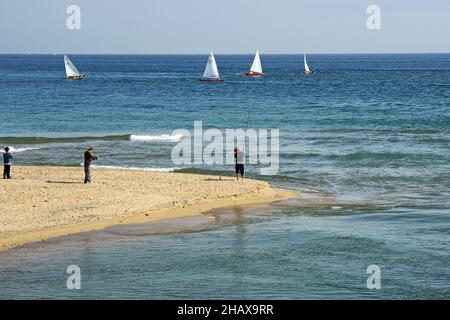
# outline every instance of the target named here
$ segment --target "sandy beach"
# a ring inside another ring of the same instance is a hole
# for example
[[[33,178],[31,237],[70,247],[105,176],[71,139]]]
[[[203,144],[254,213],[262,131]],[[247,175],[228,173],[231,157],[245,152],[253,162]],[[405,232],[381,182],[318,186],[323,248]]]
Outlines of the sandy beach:
[[[83,169],[75,167],[13,167],[13,180],[0,180],[0,202],[2,206],[0,213],[0,251],[31,242],[42,241],[50,238],[88,231],[100,230],[111,225],[149,222],[157,220],[196,215],[214,208],[250,204],[271,202],[296,197],[295,193],[270,187],[267,182],[252,180],[237,181],[231,177],[223,177],[191,174],[151,172],[96,168],[93,174],[94,183],[87,185],[83,184]]]

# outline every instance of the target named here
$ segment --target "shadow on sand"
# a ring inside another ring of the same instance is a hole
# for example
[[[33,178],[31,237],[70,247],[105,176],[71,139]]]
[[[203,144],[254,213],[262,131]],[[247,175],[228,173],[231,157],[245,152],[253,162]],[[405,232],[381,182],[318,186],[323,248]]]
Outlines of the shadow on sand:
[[[83,182],[81,181],[53,181],[50,180],[46,181],[47,183],[60,184],[83,184]]]
[[[208,178],[204,180],[207,181],[233,181],[236,179],[229,177],[225,177],[227,178],[221,177],[223,178]]]

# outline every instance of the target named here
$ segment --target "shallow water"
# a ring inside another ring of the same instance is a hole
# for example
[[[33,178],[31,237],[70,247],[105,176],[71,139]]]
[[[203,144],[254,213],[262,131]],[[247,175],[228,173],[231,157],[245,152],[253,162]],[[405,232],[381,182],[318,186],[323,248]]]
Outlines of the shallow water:
[[[292,201],[288,203],[266,206],[215,210],[213,220],[210,216],[175,220],[171,222],[109,228],[103,232],[88,233],[51,240],[2,253],[0,257],[1,290],[0,298],[103,298],[182,299],[223,298],[237,299],[274,298],[295,299],[299,298],[356,299],[363,298],[412,299],[445,299],[450,297],[447,236],[450,224],[442,224],[442,211],[423,217],[405,213],[393,208],[380,212],[379,208],[367,209],[364,214],[352,214],[354,204],[336,206],[332,203],[310,204],[303,208],[303,202]],[[82,290],[67,290],[65,269],[73,263],[81,268]],[[382,290],[368,290],[366,269],[371,263],[381,267]]]
[[[64,81],[62,56],[0,55],[0,107],[9,109],[10,119],[0,127],[0,145],[7,144],[16,148],[15,164],[48,165],[80,165],[83,149],[90,144],[104,157],[97,165],[218,174],[231,171],[227,166],[175,166],[169,158],[176,140],[165,137],[178,128],[192,129],[194,120],[202,120],[205,129],[245,127],[249,109],[249,128],[280,128],[280,172],[274,176],[260,176],[258,166],[247,166],[250,176],[267,180],[272,184],[306,193],[303,200],[274,205],[219,212],[223,219],[218,221],[209,217],[153,225],[132,226],[47,241],[0,254],[0,297],[119,298],[406,298],[450,299],[450,217],[450,152],[450,54],[426,55],[311,55],[309,64],[320,72],[310,77],[302,76],[302,55],[262,55],[263,66],[269,76],[259,79],[248,79],[242,75],[253,57],[244,55],[216,56],[220,71],[227,82],[215,85],[201,85],[196,80],[201,74],[207,56],[119,56],[83,55],[70,57],[88,77],[80,82]],[[82,272],[82,291],[67,291],[65,268],[70,264],[80,265]],[[371,263],[381,267],[382,290],[368,290],[366,269]],[[132,139],[132,135],[153,137],[142,140]]]

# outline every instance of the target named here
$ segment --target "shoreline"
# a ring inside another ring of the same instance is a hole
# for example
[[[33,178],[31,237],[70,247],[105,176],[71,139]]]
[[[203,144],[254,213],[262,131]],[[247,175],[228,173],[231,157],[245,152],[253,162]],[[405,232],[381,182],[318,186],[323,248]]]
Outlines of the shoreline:
[[[6,203],[5,210],[11,209],[11,214],[0,213],[0,231],[10,220],[15,228],[9,228],[8,232],[0,232],[0,252],[33,243],[40,242],[53,238],[93,231],[99,231],[111,226],[146,223],[170,219],[197,216],[213,209],[258,204],[266,204],[300,197],[295,192],[272,187],[266,182],[249,179],[237,182],[231,177],[223,177],[221,181],[217,176],[179,173],[161,173],[98,168],[94,169],[94,185],[86,185],[76,182],[82,177],[83,169],[78,167],[22,166],[14,166],[13,179],[0,182],[0,198],[8,196],[13,199]],[[127,187],[133,186],[133,190],[127,192],[133,197],[126,203],[114,203],[114,195],[123,192],[123,184]],[[23,223],[32,217],[40,207],[38,222],[24,228]],[[14,190],[7,193],[4,186],[8,183],[14,184]],[[53,220],[60,214],[69,216],[58,223]],[[94,206],[90,197],[91,193],[100,198]],[[48,178],[58,177],[62,179],[61,175],[67,175],[64,180],[48,180]],[[18,198],[27,203],[19,205]],[[42,182],[39,178],[43,176],[47,177]],[[126,178],[127,182],[116,182]],[[108,182],[102,181],[107,176]],[[149,192],[148,187],[154,188]],[[96,217],[93,222],[91,216]]]

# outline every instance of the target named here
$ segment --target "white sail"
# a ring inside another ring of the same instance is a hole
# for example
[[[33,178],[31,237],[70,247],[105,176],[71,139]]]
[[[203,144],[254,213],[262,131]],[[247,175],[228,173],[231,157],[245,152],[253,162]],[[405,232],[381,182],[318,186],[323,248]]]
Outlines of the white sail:
[[[304,55],[304,68],[306,72],[311,72],[307,63],[306,56],[306,52]]]
[[[261,63],[259,52],[257,49],[256,54],[253,63],[250,69],[250,72],[258,73],[262,74],[263,73]]]
[[[218,79],[220,78],[218,69],[214,56],[213,52],[211,50],[203,75],[202,79]]]
[[[81,75],[81,74],[69,58],[65,55],[64,56],[65,68],[67,77],[80,77]]]

